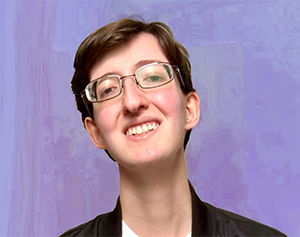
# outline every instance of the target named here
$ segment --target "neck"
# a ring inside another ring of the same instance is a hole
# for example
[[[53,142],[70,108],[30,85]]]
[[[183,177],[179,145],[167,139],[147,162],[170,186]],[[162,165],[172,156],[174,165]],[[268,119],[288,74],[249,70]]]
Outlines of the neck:
[[[172,163],[136,171],[125,169],[119,165],[120,177],[120,198],[122,210],[122,217],[126,224],[139,236],[186,236],[191,230],[192,216],[190,191],[187,176],[184,155]]]

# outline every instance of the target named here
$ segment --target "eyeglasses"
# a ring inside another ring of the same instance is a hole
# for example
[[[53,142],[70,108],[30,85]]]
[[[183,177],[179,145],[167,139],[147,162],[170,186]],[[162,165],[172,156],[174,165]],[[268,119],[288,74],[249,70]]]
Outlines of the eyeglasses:
[[[134,76],[136,85],[143,89],[149,89],[159,87],[169,83],[173,80],[176,73],[183,84],[179,69],[176,65],[171,66],[169,63],[161,62],[157,62],[149,64],[145,65],[137,69],[134,74],[124,76],[114,75],[110,75],[99,78],[91,81],[82,92],[81,95],[83,97],[85,96],[88,101],[93,102],[101,102],[112,99],[120,95],[122,91],[124,78]]]

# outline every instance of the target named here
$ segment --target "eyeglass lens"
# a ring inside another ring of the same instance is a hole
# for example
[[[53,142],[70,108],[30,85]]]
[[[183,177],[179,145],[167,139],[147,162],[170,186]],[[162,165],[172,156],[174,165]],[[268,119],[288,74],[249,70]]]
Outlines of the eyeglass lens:
[[[147,65],[136,70],[135,74],[136,80],[140,87],[144,89],[153,88],[161,86],[170,82],[173,78],[173,70],[171,66],[165,63],[157,63],[153,64]],[[121,93],[122,87],[121,89],[122,84],[119,75],[112,75],[110,76],[93,81],[88,86],[89,97],[91,97],[87,99],[94,101],[102,101],[110,99],[117,96]]]

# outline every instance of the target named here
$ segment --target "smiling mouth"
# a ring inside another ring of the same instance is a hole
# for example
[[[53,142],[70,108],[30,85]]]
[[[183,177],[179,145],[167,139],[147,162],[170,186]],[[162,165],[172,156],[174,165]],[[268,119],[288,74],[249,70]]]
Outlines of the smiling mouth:
[[[159,125],[157,122],[148,122],[143,124],[131,127],[127,130],[126,135],[129,136],[134,136],[144,134],[148,132],[156,129]]]

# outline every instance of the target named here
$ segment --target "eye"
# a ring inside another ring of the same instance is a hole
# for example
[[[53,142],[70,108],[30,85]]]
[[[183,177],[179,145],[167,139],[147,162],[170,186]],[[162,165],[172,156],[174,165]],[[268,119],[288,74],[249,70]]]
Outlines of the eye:
[[[160,74],[158,73],[154,73],[156,74],[150,73],[152,74],[145,75],[144,74],[143,79],[142,81],[146,83],[158,82],[164,80],[165,80],[165,75]]]
[[[118,78],[110,77],[112,78],[108,78],[101,80],[99,80],[97,84],[97,96],[98,100],[105,100],[115,96],[119,93],[120,89],[119,79]]]
[[[105,89],[102,93],[102,94],[107,95],[110,93],[112,93],[113,89],[114,88],[109,88]]]
[[[152,76],[151,76],[146,79],[147,80],[152,81],[150,82],[155,82],[160,80],[163,79],[159,76],[156,75]]]
[[[99,88],[99,92],[98,94],[101,99],[106,99],[104,98],[108,97],[113,94],[118,90],[118,87],[106,87],[104,88]]]

